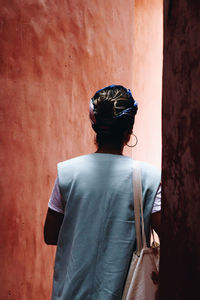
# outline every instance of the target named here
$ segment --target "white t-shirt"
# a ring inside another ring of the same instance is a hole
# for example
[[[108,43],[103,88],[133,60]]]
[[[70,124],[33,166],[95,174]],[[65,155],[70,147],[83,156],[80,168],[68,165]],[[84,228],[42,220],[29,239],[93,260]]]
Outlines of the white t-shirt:
[[[64,205],[63,205],[61,196],[59,187],[58,176],[55,181],[55,183],[49,200],[48,207],[53,210],[60,213],[64,214]],[[160,185],[156,194],[152,210],[152,213],[155,213],[160,211],[161,209],[161,185]]]

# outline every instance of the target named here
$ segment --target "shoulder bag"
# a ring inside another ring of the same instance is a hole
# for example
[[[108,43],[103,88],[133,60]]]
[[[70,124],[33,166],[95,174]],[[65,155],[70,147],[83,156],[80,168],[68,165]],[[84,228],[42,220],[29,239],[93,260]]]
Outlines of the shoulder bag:
[[[157,299],[158,282],[159,260],[160,252],[160,248],[158,244],[154,240],[152,246],[147,248],[144,226],[143,206],[142,201],[141,171],[140,170],[139,162],[134,161],[133,174],[133,184],[134,204],[135,224],[136,230],[136,234],[137,250],[133,254],[129,270],[124,289],[122,300],[153,300]]]

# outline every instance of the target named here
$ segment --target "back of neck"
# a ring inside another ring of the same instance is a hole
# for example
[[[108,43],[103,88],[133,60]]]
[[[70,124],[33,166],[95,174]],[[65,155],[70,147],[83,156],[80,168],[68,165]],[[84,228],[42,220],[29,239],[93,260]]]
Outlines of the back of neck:
[[[111,154],[124,155],[122,154],[123,152],[123,147],[119,149],[117,149],[115,145],[111,144],[105,144],[103,145],[97,149],[96,153],[104,153]]]

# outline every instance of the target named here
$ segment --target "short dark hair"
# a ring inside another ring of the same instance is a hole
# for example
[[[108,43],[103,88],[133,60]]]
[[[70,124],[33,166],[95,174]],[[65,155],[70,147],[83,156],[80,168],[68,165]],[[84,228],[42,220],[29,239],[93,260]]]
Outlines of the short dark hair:
[[[126,132],[131,133],[133,127],[135,115],[137,111],[137,105],[136,101],[132,97],[131,91],[120,85],[111,85],[100,90],[96,92],[92,99],[91,98],[95,120],[95,122],[92,126],[96,133],[96,141],[99,147],[105,143],[109,141],[116,145],[116,147],[121,147],[124,142],[124,133]]]

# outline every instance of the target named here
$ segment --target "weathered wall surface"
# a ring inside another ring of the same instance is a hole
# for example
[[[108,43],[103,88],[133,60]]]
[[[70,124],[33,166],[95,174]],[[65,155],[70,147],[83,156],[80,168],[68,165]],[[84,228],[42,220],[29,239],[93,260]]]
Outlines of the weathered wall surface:
[[[200,229],[199,225],[200,213],[199,188],[200,186],[200,145],[199,141],[200,131],[200,100],[199,102],[200,88],[199,82],[200,74],[200,32],[199,28],[200,12],[200,2],[196,1],[182,1],[165,1],[164,15],[164,62],[163,85],[163,173],[162,228],[161,253],[161,264],[160,277],[161,283],[160,300],[177,300],[200,299],[200,292],[199,288],[200,276]]]
[[[146,161],[155,165],[160,168],[161,164],[161,105],[162,83],[162,70],[163,48],[163,0],[135,0],[134,19],[134,27],[133,70],[133,78],[134,94],[139,103],[139,109],[136,117],[135,132],[138,138],[138,145],[133,151],[133,156],[138,159]]]
[[[0,164],[1,172],[1,192],[0,229],[1,233],[0,254],[0,299],[41,300],[50,299],[54,254],[54,248],[46,246],[43,241],[43,225],[46,212],[48,199],[56,174],[56,163],[70,157],[90,152],[95,149],[93,142],[94,137],[88,118],[88,107],[89,99],[97,89],[112,83],[120,83],[132,89],[133,75],[133,11],[134,5],[132,0],[99,1],[95,0],[48,1],[44,0],[24,1],[15,0],[7,1],[1,0],[0,42],[1,55],[0,62],[0,97],[1,123],[0,130],[2,151]]]

